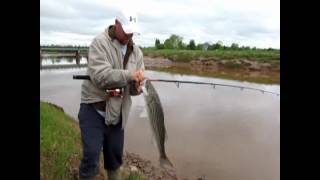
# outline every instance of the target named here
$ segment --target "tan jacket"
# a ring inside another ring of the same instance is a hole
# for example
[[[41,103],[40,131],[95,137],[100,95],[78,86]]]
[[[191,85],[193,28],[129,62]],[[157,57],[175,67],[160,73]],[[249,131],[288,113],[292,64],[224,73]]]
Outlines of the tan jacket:
[[[122,111],[122,128],[124,128],[127,122],[132,101],[129,92],[128,82],[132,80],[132,72],[139,69],[143,69],[144,71],[143,54],[139,47],[134,45],[132,54],[129,57],[129,59],[125,69],[123,69],[123,65],[121,60],[122,56],[119,42],[116,39],[112,40],[108,34],[108,27],[104,32],[95,37],[89,48],[87,73],[90,77],[92,81],[86,80],[82,83],[81,102],[84,103],[92,103],[106,100],[106,95],[105,90],[111,88],[125,86],[123,97],[109,97],[106,106],[106,124],[110,124],[118,119]]]

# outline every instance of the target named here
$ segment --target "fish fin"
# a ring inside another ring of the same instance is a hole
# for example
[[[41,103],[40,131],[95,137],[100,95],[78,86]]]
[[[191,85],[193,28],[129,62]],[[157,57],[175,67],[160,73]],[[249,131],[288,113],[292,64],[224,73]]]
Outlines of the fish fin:
[[[160,165],[162,168],[169,167],[173,168],[173,165],[170,160],[166,157],[162,158],[160,158],[159,162],[160,160]]]

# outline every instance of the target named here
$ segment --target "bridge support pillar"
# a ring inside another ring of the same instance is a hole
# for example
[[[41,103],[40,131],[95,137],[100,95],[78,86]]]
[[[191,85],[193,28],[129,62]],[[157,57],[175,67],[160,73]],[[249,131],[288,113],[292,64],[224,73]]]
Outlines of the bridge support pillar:
[[[80,65],[80,52],[78,49],[76,52],[76,63],[79,67]]]

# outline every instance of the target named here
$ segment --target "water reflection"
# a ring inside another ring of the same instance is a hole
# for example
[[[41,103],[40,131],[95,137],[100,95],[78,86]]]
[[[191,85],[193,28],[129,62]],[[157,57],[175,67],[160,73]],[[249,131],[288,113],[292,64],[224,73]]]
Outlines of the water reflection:
[[[76,58],[65,57],[59,58],[61,57],[57,58],[51,57],[49,58],[43,58],[42,63],[43,66],[50,65],[69,65],[73,64],[76,65]],[[80,64],[87,64],[87,58],[83,57],[81,58],[80,59]]]

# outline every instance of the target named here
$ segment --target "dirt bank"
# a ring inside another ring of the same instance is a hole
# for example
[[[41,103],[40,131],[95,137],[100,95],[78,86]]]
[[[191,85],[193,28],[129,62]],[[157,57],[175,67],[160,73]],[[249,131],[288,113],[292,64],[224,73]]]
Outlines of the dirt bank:
[[[139,174],[141,178],[139,179],[152,180],[177,180],[179,179],[176,174],[174,170],[166,169],[161,168],[152,164],[151,161],[143,159],[142,157],[138,155],[133,153],[125,152],[123,158],[123,164],[121,168],[122,173],[123,177],[128,177],[130,173],[131,174],[135,173]],[[69,173],[72,174],[74,180],[78,180],[78,168],[80,164],[80,160],[76,158],[72,160],[71,165],[69,169]],[[105,176],[105,172],[104,171],[102,163],[100,166],[100,170],[99,174],[96,178],[96,180],[104,180]],[[188,179],[184,179],[182,180],[186,180]]]
[[[167,71],[176,73],[185,74],[205,76],[239,80],[261,83],[274,84],[280,84],[280,64],[278,60],[270,61],[272,60],[264,61],[260,60],[236,59],[228,60],[208,58],[200,58],[193,60],[189,62],[176,62],[166,58],[160,57],[151,57],[145,56],[144,61],[146,69],[163,71]]]

